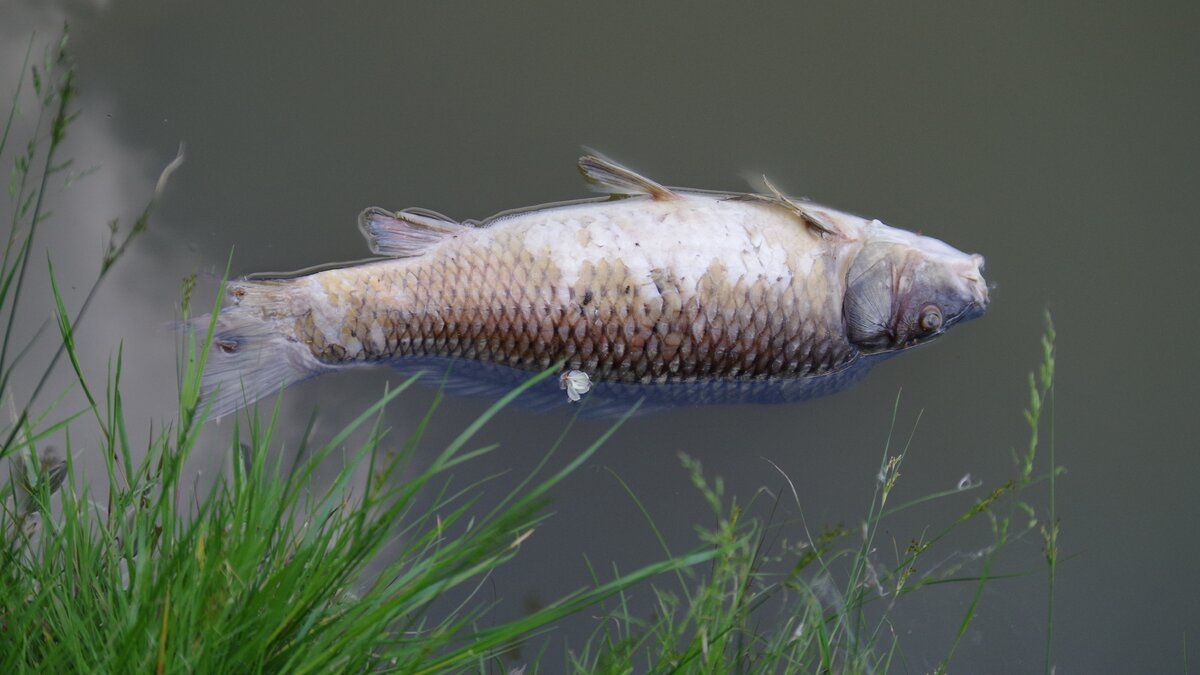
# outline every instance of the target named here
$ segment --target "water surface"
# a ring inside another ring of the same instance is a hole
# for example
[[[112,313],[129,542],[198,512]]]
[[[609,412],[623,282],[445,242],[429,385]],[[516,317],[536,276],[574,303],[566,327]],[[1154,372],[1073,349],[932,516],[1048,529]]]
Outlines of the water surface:
[[[91,371],[102,375],[108,353],[124,339],[131,428],[144,428],[172,412],[174,315],[179,278],[193,270],[209,274],[208,298],[232,250],[234,275],[365,257],[354,217],[365,206],[430,208],[461,218],[482,218],[502,209],[587,195],[572,164],[586,143],[670,185],[742,190],[744,174],[767,172],[783,189],[984,253],[995,288],[989,313],[930,346],[884,364],[849,392],[799,405],[689,408],[635,419],[556,496],[556,516],[525,544],[517,563],[492,578],[500,618],[589,582],[583,556],[631,568],[661,555],[653,535],[612,474],[617,473],[644,502],[675,551],[695,544],[692,526],[706,514],[675,454],[683,450],[701,460],[740,500],[785,487],[775,464],[793,480],[808,523],[856,525],[866,510],[897,393],[903,389],[897,426],[905,435],[922,413],[900,485],[908,498],[948,488],[968,473],[988,490],[1013,475],[1007,450],[1024,444],[1025,372],[1037,362],[1043,308],[1052,309],[1060,336],[1056,428],[1059,459],[1070,470],[1058,489],[1062,532],[1055,647],[1060,672],[1180,672],[1184,638],[1200,636],[1196,618],[1200,456],[1195,447],[1194,269],[1197,244],[1192,188],[1199,178],[1197,8],[1186,3],[1019,6],[832,6],[806,10],[785,2],[701,12],[608,3],[602,7],[394,6],[246,3],[235,8],[142,0],[116,3],[20,3],[0,9],[0,77],[11,82],[31,28],[48,38],[69,17],[83,90],[70,152],[101,170],[61,194],[45,240],[79,289],[99,264],[100,236],[109,217],[133,218],[182,139],[189,151],[151,231],[105,292],[82,338]],[[1046,586],[1038,536],[1013,542],[1001,570],[1032,575],[991,585],[953,668],[960,672],[1022,672],[1041,667]],[[952,637],[971,588],[933,588],[904,605],[895,622],[911,671],[929,672]],[[314,405],[325,433],[351,418],[397,376],[381,369],[325,377],[291,391],[285,412],[298,428]],[[463,481],[507,468],[513,482],[531,468],[565,423],[564,416],[508,411],[484,434],[505,449],[462,475]],[[905,545],[925,524],[950,520],[979,494],[933,504],[889,523],[885,536]],[[448,400],[425,447],[435,448],[486,406],[482,401]],[[411,428],[433,396],[423,389],[394,406],[388,421],[398,431]],[[983,530],[967,530],[946,552],[966,561],[988,540]],[[575,450],[605,426],[584,422],[572,436]],[[221,466],[219,429],[214,432],[212,469]]]

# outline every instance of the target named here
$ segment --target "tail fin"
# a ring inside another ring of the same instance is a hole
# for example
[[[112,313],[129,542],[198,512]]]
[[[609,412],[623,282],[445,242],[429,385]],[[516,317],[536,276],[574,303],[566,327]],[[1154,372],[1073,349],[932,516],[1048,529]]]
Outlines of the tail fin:
[[[212,404],[210,415],[215,418],[231,413],[264,397],[274,394],[283,387],[308,378],[324,370],[307,348],[294,338],[294,312],[290,306],[289,281],[242,281],[230,285],[228,289],[229,300],[218,316],[201,386],[201,406]],[[209,316],[195,319],[192,328],[198,332],[208,324]]]

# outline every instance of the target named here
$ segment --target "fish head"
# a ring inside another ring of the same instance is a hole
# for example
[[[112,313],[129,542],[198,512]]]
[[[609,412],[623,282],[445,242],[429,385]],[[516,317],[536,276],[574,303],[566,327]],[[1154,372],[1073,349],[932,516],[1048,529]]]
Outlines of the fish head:
[[[938,338],[951,326],[982,315],[988,303],[988,289],[982,275],[984,260],[981,255],[964,253],[937,239],[894,228],[872,221],[864,230],[863,245],[850,265],[843,307],[848,339],[866,354],[905,349]]]

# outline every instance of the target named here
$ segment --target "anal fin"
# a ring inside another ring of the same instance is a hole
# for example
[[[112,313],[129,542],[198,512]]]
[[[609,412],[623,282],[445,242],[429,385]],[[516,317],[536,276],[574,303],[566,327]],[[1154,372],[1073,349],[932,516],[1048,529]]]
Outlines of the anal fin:
[[[446,216],[430,210],[413,208],[394,213],[377,207],[371,207],[362,212],[359,219],[359,226],[367,240],[371,250],[375,254],[394,257],[411,257],[420,255],[435,245],[467,228],[467,226]]]

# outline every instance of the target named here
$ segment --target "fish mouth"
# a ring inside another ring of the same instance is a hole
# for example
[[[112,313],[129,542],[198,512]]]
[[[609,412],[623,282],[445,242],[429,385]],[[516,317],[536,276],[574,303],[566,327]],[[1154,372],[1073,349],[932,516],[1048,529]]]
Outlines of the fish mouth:
[[[945,333],[950,327],[960,323],[963,323],[982,316],[987,310],[988,300],[986,290],[981,301],[972,301],[956,314],[947,317],[940,329],[932,337],[939,337]]]
[[[962,322],[968,321],[982,316],[986,311],[989,300],[985,291],[981,300],[977,301],[973,301],[956,314],[949,317],[942,329],[942,332],[951,325]]]

